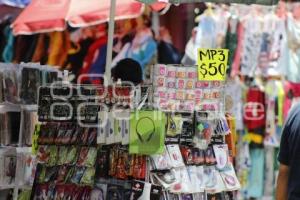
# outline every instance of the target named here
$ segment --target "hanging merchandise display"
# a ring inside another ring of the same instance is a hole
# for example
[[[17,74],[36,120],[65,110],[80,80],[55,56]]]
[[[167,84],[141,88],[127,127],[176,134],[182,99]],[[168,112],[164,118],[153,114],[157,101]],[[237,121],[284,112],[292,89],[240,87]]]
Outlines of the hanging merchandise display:
[[[0,99],[0,116],[1,120],[0,127],[0,164],[1,172],[0,185],[1,193],[5,194],[5,190],[10,191],[9,195],[13,198],[27,198],[30,194],[29,188],[31,188],[33,184],[36,170],[37,161],[35,155],[33,155],[30,147],[32,144],[33,133],[35,132],[35,127],[34,127],[38,120],[37,113],[37,107],[38,87],[46,84],[50,84],[59,80],[61,75],[59,71],[51,67],[32,63],[12,64],[8,64],[0,63],[0,83],[1,90]]]
[[[218,105],[218,111],[208,106],[198,106],[202,110],[197,110],[193,107],[187,111],[174,107],[174,114],[166,110],[162,111],[148,105],[147,109],[134,101],[150,103],[157,100],[156,91],[165,85],[155,85],[153,95],[149,85],[145,95],[140,87],[135,88],[119,85],[105,87],[101,86],[86,86],[62,84],[58,87],[41,87],[39,91],[39,119],[40,123],[37,134],[37,155],[38,165],[33,188],[32,197],[38,198],[42,195],[49,197],[78,197],[83,198],[96,197],[106,199],[170,199],[179,198],[208,199],[213,195],[234,199],[234,191],[239,189],[240,185],[234,170],[232,160],[235,146],[226,144],[225,136],[232,138],[235,131],[224,112],[223,83],[218,81],[204,82],[198,81],[199,92],[209,95],[219,93],[212,98],[205,99],[203,95],[199,95],[198,100],[206,103],[213,102]],[[190,92],[193,95],[197,77],[196,67],[187,67],[159,65],[154,67],[153,79],[160,77],[159,72],[169,74],[173,77],[175,94],[181,84],[179,80],[189,81],[188,76],[193,77]]]
[[[57,81],[59,75],[58,70],[48,66],[44,66],[37,64],[33,63],[11,64],[0,63],[1,67],[0,68],[0,78],[3,94],[1,91],[0,98],[0,103],[22,104],[25,105],[37,105],[37,94],[38,88],[44,84],[48,84]]]
[[[194,110],[208,110],[218,112],[223,109],[224,101],[222,100],[224,96],[223,93],[224,84],[220,81],[198,81],[197,68],[194,66],[188,66],[184,67],[168,65],[155,65],[154,68],[153,82],[154,84],[154,106],[159,109],[170,111],[174,111],[179,110],[187,112],[190,112]]]

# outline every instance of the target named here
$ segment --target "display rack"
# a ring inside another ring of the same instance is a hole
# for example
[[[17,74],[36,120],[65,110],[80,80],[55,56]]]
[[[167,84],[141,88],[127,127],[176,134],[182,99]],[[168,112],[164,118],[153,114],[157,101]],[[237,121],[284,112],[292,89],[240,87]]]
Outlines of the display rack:
[[[97,148],[97,156],[92,158],[79,154],[77,161],[67,165],[72,169],[70,177],[65,177],[62,185],[57,185],[61,181],[60,176],[53,175],[46,178],[42,176],[43,170],[37,170],[32,196],[44,193],[52,188],[50,194],[55,195],[74,195],[61,193],[62,188],[74,190],[69,184],[79,189],[85,183],[84,172],[79,179],[75,179],[81,172],[80,163],[92,162],[91,166],[96,169],[95,175],[90,176],[88,187],[84,187],[84,193],[78,195],[92,195],[105,190],[110,195],[130,195],[136,198],[144,193],[139,192],[150,188],[151,199],[157,199],[161,195],[186,198],[194,196],[198,200],[207,195],[211,197],[225,196],[230,199],[233,195],[230,191],[238,190],[240,186],[234,171],[233,165],[230,161],[231,154],[225,141],[225,137],[230,137],[230,131],[229,120],[225,117],[223,86],[220,82],[207,83],[199,83],[203,90],[209,93],[209,102],[216,102],[220,105],[218,110],[193,110],[190,116],[185,115],[186,110],[179,109],[162,111],[153,106],[158,88],[156,84],[161,82],[154,81],[154,86],[138,87],[131,88],[122,84],[106,87],[100,86],[63,84],[58,87],[41,87],[39,91],[39,108],[38,112],[41,127],[38,139],[37,155],[44,169],[51,174],[54,169],[59,175],[63,165],[59,164],[60,157],[63,153],[53,153],[62,151],[64,147],[76,145],[82,153],[82,148]],[[97,132],[97,145],[85,143],[85,138],[94,138]],[[182,72],[188,69],[187,67],[167,68]],[[170,183],[165,183],[163,176],[174,177]],[[186,188],[192,183],[198,183],[197,187]],[[112,113],[117,106],[119,112],[116,116]],[[212,92],[219,94],[213,97]],[[118,93],[118,98],[112,95]],[[213,114],[212,119],[207,116]],[[107,109],[101,109],[101,105]],[[98,126],[104,122],[104,126]],[[200,99],[204,100],[201,94]],[[193,83],[197,83],[196,78]],[[122,116],[127,118],[118,118]]]

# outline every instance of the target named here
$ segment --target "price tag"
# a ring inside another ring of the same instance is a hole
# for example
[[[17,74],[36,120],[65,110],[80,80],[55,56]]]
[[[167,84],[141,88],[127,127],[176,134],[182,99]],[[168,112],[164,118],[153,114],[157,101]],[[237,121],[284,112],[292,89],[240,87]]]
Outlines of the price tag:
[[[228,60],[228,49],[198,49],[198,56],[197,60],[198,68],[198,80],[203,81],[224,81],[226,77],[226,72]]]

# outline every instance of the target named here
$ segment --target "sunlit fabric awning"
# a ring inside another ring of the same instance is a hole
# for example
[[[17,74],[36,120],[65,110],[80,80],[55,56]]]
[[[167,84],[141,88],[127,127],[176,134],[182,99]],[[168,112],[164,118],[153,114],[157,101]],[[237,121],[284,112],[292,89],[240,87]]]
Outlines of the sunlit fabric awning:
[[[55,31],[61,31],[65,29],[68,22],[73,27],[83,27],[103,23],[109,21],[111,2],[111,0],[33,0],[23,11],[14,22],[12,25],[14,35],[25,34],[30,34]],[[134,18],[140,15],[143,11],[143,4],[133,0],[117,0],[116,5],[115,20]]]

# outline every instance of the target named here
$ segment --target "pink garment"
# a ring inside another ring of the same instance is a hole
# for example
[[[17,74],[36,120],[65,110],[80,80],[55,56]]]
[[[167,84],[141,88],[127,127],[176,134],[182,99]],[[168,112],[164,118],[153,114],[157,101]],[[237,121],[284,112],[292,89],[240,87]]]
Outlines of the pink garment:
[[[284,88],[285,92],[285,96],[283,108],[283,113],[284,119],[286,119],[288,115],[290,109],[292,105],[292,102],[293,98],[298,97],[300,97],[300,83],[295,83],[286,81]]]
[[[232,64],[231,77],[235,77],[235,76],[239,75],[240,69],[240,65],[242,52],[242,48],[244,33],[244,29],[242,24],[241,21],[238,25],[237,31],[238,41],[237,47],[235,53],[234,59]]]

